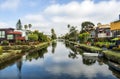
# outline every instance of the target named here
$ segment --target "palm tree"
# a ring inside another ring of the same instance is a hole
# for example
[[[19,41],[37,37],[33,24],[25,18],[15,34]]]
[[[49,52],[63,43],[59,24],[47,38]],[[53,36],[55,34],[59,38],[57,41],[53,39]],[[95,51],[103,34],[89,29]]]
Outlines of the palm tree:
[[[26,25],[24,25],[25,30],[29,27]]]
[[[32,26],[32,24],[28,24],[29,30]]]

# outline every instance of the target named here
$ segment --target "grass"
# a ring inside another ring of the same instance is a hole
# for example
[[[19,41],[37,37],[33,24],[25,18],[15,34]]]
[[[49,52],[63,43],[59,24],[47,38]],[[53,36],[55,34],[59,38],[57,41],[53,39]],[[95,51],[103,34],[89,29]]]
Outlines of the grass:
[[[118,52],[107,50],[102,52],[104,53],[104,54],[106,58],[115,62],[120,63],[120,53]]]
[[[102,49],[97,47],[84,44],[75,43],[78,45],[79,45],[79,47],[86,51],[90,52],[94,52],[92,53],[97,52],[101,52],[102,50]]]
[[[8,46],[3,46],[4,51],[3,49],[3,51],[4,53],[0,55],[0,63],[3,63],[18,57],[22,56],[22,53],[24,53],[27,51],[31,52],[32,50],[34,52],[35,51],[43,48],[47,46],[48,44],[48,42],[43,42],[45,43],[41,43],[36,45],[24,45],[20,46],[22,45]],[[25,52],[23,52],[23,51],[24,51]]]
[[[118,52],[107,50],[105,51],[103,51],[103,53],[109,55],[114,56],[120,58],[120,53]]]

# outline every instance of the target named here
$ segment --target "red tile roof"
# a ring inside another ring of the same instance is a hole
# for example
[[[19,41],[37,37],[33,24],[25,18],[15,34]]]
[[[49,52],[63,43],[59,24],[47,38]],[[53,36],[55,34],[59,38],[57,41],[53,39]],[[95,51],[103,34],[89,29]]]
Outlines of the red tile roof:
[[[16,37],[16,40],[25,40],[25,37]]]
[[[22,34],[22,32],[16,31],[11,31],[6,33],[10,34]]]

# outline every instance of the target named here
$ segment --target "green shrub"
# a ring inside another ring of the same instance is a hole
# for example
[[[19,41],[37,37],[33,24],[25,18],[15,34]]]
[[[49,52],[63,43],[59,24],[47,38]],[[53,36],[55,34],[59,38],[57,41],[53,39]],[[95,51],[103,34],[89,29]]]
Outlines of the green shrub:
[[[38,35],[36,34],[29,34],[28,37],[29,40],[32,41],[37,41],[38,39]]]
[[[3,42],[2,40],[2,45],[9,45],[9,41],[5,40]]]
[[[17,40],[16,43],[17,45],[21,45],[23,43],[19,40]]]

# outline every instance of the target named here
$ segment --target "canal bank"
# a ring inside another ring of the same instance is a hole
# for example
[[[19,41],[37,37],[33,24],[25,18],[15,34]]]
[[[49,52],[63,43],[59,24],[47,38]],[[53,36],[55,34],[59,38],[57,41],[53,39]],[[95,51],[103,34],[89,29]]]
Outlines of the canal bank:
[[[49,42],[44,42],[46,43],[41,43],[37,45],[33,45],[27,46],[29,45],[25,45],[21,46],[23,45],[19,46],[21,45],[15,46],[3,46],[3,52],[5,52],[0,55],[0,64],[3,64],[8,62],[14,59],[20,58],[21,57],[25,54],[27,53],[31,53],[42,49],[48,46],[49,44]]]
[[[120,64],[120,53],[115,51],[109,50],[102,50],[102,48],[97,47],[84,44],[80,44],[76,42],[66,41],[69,42],[77,47],[78,47],[86,51],[93,53],[98,53],[99,52],[103,54],[103,57],[107,58],[109,60]]]

